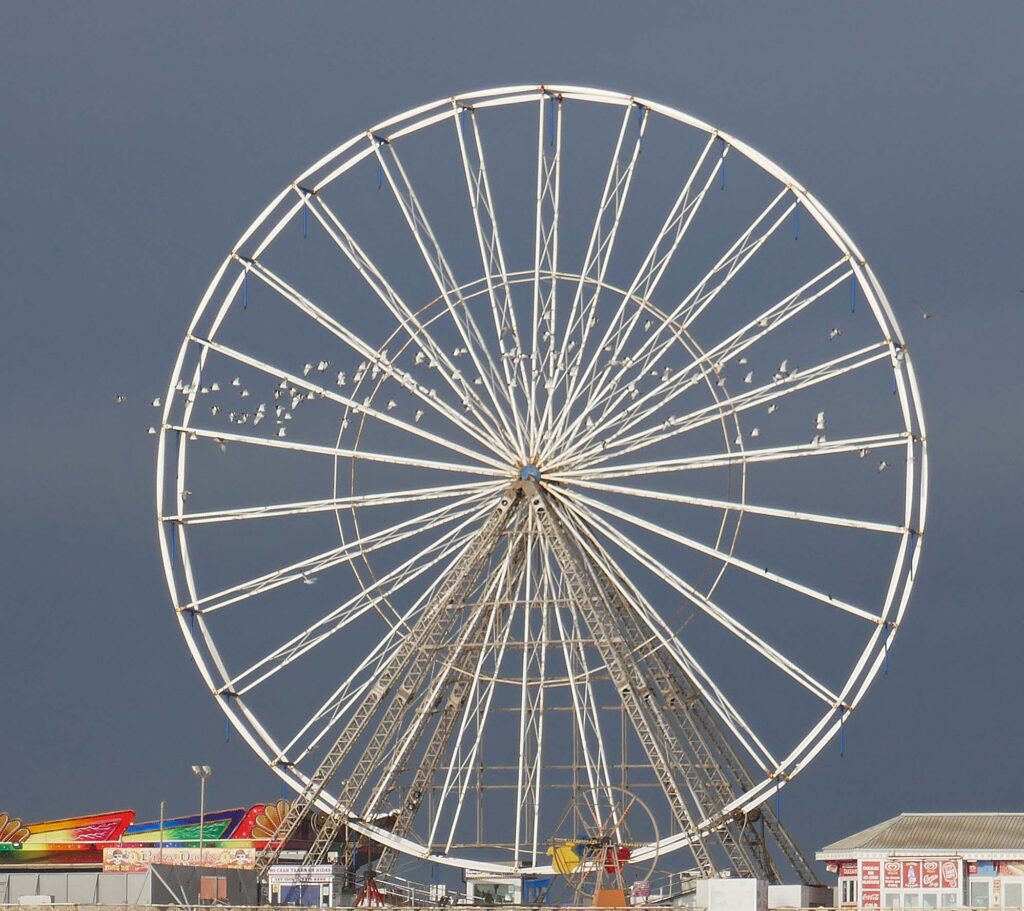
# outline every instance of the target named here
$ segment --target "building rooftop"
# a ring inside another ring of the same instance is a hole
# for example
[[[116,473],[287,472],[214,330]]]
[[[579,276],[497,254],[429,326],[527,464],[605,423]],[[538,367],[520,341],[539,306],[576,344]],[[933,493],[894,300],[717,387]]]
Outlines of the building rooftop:
[[[1024,851],[1024,813],[905,813],[825,846],[818,854],[818,859],[831,859],[845,852],[864,851],[888,851],[1013,852]]]

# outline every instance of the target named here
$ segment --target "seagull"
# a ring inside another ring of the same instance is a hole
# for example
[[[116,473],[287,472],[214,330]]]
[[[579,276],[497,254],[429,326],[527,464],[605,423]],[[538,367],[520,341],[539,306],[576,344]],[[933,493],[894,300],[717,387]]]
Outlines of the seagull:
[[[758,427],[753,427],[750,433],[751,438],[758,438],[760,435],[760,431]]]
[[[877,470],[879,474],[884,471],[888,465],[887,461],[883,459],[879,462]]]
[[[387,411],[390,411],[397,407],[397,403],[394,399],[390,399],[387,403],[386,408]]]
[[[650,330],[653,325],[653,320],[646,320],[644,324],[644,331],[650,331]]]
[[[303,584],[310,585],[315,584],[317,580],[315,578],[311,578],[303,571],[302,578]]]
[[[157,432],[156,428],[153,426],[149,426],[147,433],[151,435],[155,435]]]
[[[788,371],[788,357],[787,359],[783,359],[779,367],[779,373],[785,375]]]
[[[317,369],[319,372],[323,372],[327,370],[330,365],[330,362],[326,360],[320,360],[317,365]]]
[[[746,357],[742,357],[738,360],[738,364],[742,366],[742,365],[746,365],[748,364],[748,360]]]
[[[199,438],[198,437],[197,433],[193,430],[194,431],[190,432],[188,437],[189,441],[195,441]]]
[[[242,389],[240,393],[240,396],[244,398],[245,397],[249,397],[251,394],[248,389]]]
[[[210,386],[211,392],[216,392],[220,391],[220,386],[218,382],[213,382]]]
[[[347,380],[345,372],[343,370],[337,374],[337,380],[336,378],[337,385],[342,387],[346,385]]]
[[[291,400],[291,408],[294,409],[303,401],[303,397],[300,393],[299,395],[294,395]]]
[[[286,428],[280,427],[275,435],[279,438],[284,438],[286,435]]]
[[[735,438],[734,441],[734,445],[738,446],[742,446],[742,436],[738,434]]]
[[[925,320],[933,319],[934,318],[943,316],[943,314],[936,312],[930,312],[921,310],[922,318]]]
[[[422,410],[416,410],[414,417],[414,421],[418,423],[422,417],[424,413]]]
[[[864,458],[866,457],[868,450],[865,448],[861,448],[859,451],[859,458],[863,459]]]
[[[211,415],[216,416],[220,410],[220,406],[216,405],[210,406]]]
[[[415,355],[414,360],[415,364],[420,365],[426,359],[426,355],[422,351],[418,351]]]
[[[227,444],[225,440],[221,438],[215,438],[216,443],[217,443],[219,448],[222,453],[227,453]]]
[[[374,364],[371,371],[371,379],[376,379],[379,375],[381,371],[380,365]]]
[[[778,407],[777,403],[770,403],[767,410],[769,414],[774,414]]]
[[[193,493],[189,490],[186,489],[181,491],[181,497],[182,501],[186,501]]]
[[[257,412],[253,418],[253,426],[255,426],[262,421],[265,416],[263,412]]]
[[[834,327],[829,330],[828,336],[829,340],[834,340],[842,334],[841,328]]]
[[[815,425],[816,430],[824,430],[826,422],[825,417],[825,411],[819,411],[816,416]]]
[[[240,387],[241,385],[240,377],[237,376],[231,380],[231,385],[235,387]]]
[[[124,404],[127,400],[127,396],[123,394],[119,393],[115,395],[115,402],[118,404]]]
[[[155,397],[151,402],[151,406],[157,408],[161,406],[161,401],[159,397]]]
[[[277,405],[279,406],[275,406],[275,414],[277,418],[281,418],[284,414],[286,410],[285,406],[281,405]]]
[[[312,370],[314,366],[310,363],[305,363],[303,366],[303,376],[307,376]]]
[[[743,382],[746,384],[751,384],[753,377],[753,371],[748,371],[744,377]]]

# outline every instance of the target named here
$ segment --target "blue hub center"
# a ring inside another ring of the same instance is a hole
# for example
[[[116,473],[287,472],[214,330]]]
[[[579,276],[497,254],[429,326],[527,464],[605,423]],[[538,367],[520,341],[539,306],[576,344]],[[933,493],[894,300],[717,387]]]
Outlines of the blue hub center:
[[[520,468],[519,476],[521,480],[531,480],[537,482],[541,482],[541,472],[535,465],[527,465]]]

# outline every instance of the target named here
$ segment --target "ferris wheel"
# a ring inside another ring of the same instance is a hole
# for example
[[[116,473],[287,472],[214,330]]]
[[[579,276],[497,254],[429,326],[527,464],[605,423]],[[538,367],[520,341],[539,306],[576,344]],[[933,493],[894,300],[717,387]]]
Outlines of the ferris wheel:
[[[636,864],[683,849],[699,871],[771,872],[764,831],[798,869],[802,861],[775,812],[780,790],[838,734],[887,660],[911,593],[925,526],[927,471],[923,417],[911,359],[883,291],[864,256],[823,205],[789,174],[744,142],[693,117],[643,98],[588,88],[545,85],[475,91],[421,106],[357,134],[287,184],[239,238],[203,296],[176,358],[164,404],[157,461],[157,511],[164,568],[178,622],[207,687],[250,748],[299,794],[280,832],[314,806],[330,814],[314,847],[323,857],[344,826],[399,856],[483,870],[552,870],[548,849],[567,801],[638,794],[656,819],[653,841],[630,848]]]

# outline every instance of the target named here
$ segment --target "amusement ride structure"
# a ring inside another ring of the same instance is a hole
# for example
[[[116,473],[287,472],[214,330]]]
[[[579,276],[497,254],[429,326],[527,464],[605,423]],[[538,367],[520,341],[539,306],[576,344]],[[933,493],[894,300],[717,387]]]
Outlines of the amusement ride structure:
[[[608,91],[551,85],[479,90],[422,106],[356,135],[290,182],[240,237],[202,298],[174,364],[159,430],[157,497],[161,551],[174,608],[198,669],[232,725],[297,795],[257,866],[264,873],[289,835],[314,809],[325,814],[305,862],[355,864],[360,844],[384,871],[401,859],[500,873],[563,873],[623,888],[626,865],[646,879],[657,864],[704,875],[817,878],[780,820],[780,791],[844,726],[875,676],[884,670],[910,595],[924,531],[927,475],[923,419],[911,360],[882,288],[861,252],[821,203],[784,170],[735,137],[659,103]]]

